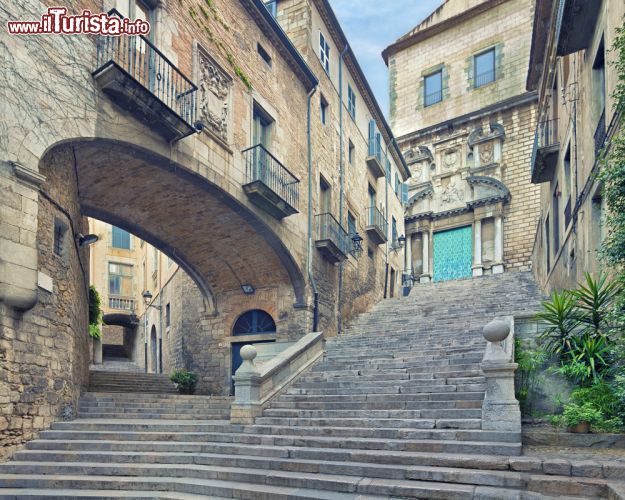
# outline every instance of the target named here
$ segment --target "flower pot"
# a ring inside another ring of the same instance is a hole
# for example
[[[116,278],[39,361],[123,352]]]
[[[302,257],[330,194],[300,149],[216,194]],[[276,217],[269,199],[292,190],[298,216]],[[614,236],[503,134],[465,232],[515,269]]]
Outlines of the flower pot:
[[[590,431],[590,423],[588,422],[580,422],[574,426],[569,427],[569,432],[574,433],[589,433]]]

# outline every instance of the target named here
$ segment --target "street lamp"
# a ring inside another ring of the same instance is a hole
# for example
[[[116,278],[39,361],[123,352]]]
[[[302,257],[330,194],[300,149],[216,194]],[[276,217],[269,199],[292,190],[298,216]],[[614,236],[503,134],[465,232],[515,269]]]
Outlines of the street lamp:
[[[76,235],[76,238],[78,242],[79,247],[83,247],[91,245],[95,243],[99,240],[99,236],[95,234],[90,234],[84,235],[80,233]]]

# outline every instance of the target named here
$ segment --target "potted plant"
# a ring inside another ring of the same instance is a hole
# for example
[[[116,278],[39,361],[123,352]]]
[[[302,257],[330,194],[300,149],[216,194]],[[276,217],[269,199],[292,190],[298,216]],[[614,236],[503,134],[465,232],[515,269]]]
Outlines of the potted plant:
[[[575,433],[589,433],[593,424],[597,424],[601,422],[603,418],[601,411],[596,408],[593,404],[588,402],[583,404],[572,403],[565,405],[563,414],[564,420],[570,432]]]
[[[183,369],[181,370],[175,370],[170,376],[170,380],[175,383],[178,391],[182,394],[194,394],[197,381],[197,376],[196,374]]]

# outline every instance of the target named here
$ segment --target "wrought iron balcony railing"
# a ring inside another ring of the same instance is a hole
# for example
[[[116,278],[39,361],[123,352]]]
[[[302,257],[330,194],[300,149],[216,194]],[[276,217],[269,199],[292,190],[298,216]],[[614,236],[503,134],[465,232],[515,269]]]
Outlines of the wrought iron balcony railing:
[[[283,217],[297,212],[299,201],[299,180],[262,145],[259,144],[242,151],[246,167],[246,183],[244,187],[248,195],[261,197],[264,202],[263,208],[270,210],[281,209],[281,214],[275,215]],[[252,200],[260,203],[261,198]],[[261,190],[257,189],[259,182]],[[271,206],[264,206],[269,202]]]
[[[346,259],[351,248],[351,241],[347,232],[335,218],[331,213],[323,213],[315,216],[317,236],[316,237],[316,245],[330,261],[337,262]]]
[[[488,71],[477,75],[476,74],[474,81],[474,87],[477,88],[492,82],[495,81],[495,71],[496,70],[492,69]]]
[[[384,216],[380,210],[376,206],[371,206],[368,210],[368,226],[375,226],[379,228],[384,234],[387,234],[388,228],[388,224]]]
[[[441,89],[438,91],[427,94],[424,95],[424,106],[427,107],[442,101],[443,94]]]
[[[541,148],[552,146],[558,144],[558,120],[556,117],[555,119],[545,120],[539,124],[538,131],[539,131],[538,142],[539,140],[538,147]]]
[[[533,183],[540,183],[549,181],[551,179],[559,154],[558,125],[558,118],[541,121],[537,127],[535,133],[531,161],[531,179]]]
[[[97,39],[96,69],[93,73],[98,80],[113,67],[119,69],[123,73],[103,78],[105,85],[104,90],[130,101],[125,107],[131,107],[135,98],[142,101],[142,114],[146,115],[146,108],[156,113],[163,111],[154,107],[151,103],[143,98],[124,91],[122,77],[129,78],[147,92],[163,106],[186,124],[185,128],[170,133],[177,139],[195,132],[196,110],[196,96],[197,86],[188,78],[149,40],[145,36],[139,35],[105,36],[100,34]],[[112,16],[123,17],[117,10],[113,9],[108,14]],[[181,129],[179,124],[167,123],[169,128]],[[171,117],[161,116],[161,120],[171,122]]]

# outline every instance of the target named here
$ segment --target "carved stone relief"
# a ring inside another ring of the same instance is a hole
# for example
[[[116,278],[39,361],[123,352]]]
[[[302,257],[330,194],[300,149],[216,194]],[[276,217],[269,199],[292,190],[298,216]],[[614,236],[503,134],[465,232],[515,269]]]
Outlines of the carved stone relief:
[[[230,91],[232,81],[228,74],[224,72],[214,60],[202,50],[198,50],[199,77],[198,82],[199,104],[198,102],[199,117],[212,132],[225,141],[228,142],[228,133],[230,109]]]
[[[462,182],[457,180],[453,180],[442,190],[441,195],[441,201],[442,205],[446,205],[453,204],[459,202],[464,201],[465,193]]]

